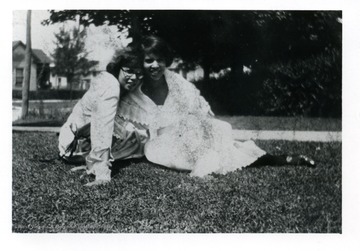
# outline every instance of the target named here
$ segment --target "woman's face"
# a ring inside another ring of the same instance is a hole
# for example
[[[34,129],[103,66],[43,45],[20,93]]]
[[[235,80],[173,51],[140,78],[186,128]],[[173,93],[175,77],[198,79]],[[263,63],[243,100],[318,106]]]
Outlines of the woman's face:
[[[131,91],[137,87],[140,83],[143,77],[143,70],[141,69],[126,67],[125,66],[120,68],[119,77],[118,75],[118,80],[122,88],[128,91]]]
[[[154,80],[159,80],[163,75],[166,68],[166,64],[165,59],[162,58],[153,54],[146,54],[144,60],[144,68],[145,74],[149,77]]]

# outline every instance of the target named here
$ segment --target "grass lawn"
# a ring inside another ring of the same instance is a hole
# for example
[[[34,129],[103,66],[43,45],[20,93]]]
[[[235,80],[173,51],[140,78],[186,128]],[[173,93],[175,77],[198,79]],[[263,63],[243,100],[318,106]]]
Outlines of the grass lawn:
[[[167,233],[171,232],[206,233],[218,232],[225,233],[282,233],[286,232],[297,233],[341,233],[341,143],[305,143],[281,141],[256,141],[257,144],[270,153],[302,153],[313,157],[319,165],[313,169],[306,167],[275,167],[269,166],[232,172],[226,175],[212,175],[206,179],[192,178],[186,173],[168,170],[145,161],[129,163],[126,167],[120,168],[109,184],[90,188],[82,186],[93,178],[88,176],[80,179],[81,173],[69,173],[70,166],[57,161],[46,163],[38,161],[45,156],[55,156],[57,152],[57,137],[54,133],[15,132],[13,136],[13,232],[67,232],[71,233],[86,232],[122,233],[137,232]]]

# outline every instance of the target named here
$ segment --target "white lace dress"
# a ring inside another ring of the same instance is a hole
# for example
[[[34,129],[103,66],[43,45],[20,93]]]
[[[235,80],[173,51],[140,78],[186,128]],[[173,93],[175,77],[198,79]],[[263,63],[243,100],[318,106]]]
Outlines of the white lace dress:
[[[129,135],[133,135],[131,143],[139,146],[132,157],[144,155],[150,161],[171,168],[191,171],[191,175],[201,177],[213,172],[223,174],[247,166],[266,153],[256,146],[253,141],[235,142],[232,137],[231,125],[225,122],[214,118],[210,107],[195,86],[184,79],[180,75],[166,70],[165,77],[169,90],[167,98],[162,106],[158,106],[142,92],[140,86],[121,100],[115,120],[114,136],[118,138],[120,142],[129,142]],[[119,147],[118,151],[113,150],[114,158],[117,152],[122,152]],[[135,138],[134,134],[142,134]]]

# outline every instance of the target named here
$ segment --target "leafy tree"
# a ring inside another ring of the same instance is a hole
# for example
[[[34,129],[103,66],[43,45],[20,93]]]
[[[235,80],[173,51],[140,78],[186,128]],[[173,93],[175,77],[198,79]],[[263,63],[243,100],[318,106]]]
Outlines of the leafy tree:
[[[321,110],[332,110],[318,104],[333,103],[341,107],[341,51],[342,39],[341,34],[342,28],[340,11],[267,11],[205,10],[76,10],[66,10],[62,11],[50,11],[51,15],[49,20],[45,20],[44,25],[79,18],[81,24],[87,26],[91,24],[98,25],[108,24],[118,26],[119,30],[130,29],[130,36],[136,39],[141,35],[150,33],[158,35],[168,41],[181,58],[190,63],[197,63],[203,67],[205,74],[204,82],[208,82],[209,72],[231,67],[230,76],[227,81],[212,82],[213,90],[221,90],[224,99],[220,102],[226,103],[229,112],[238,114],[253,113],[255,109],[265,110],[266,114],[278,114],[277,111],[287,114],[294,114],[290,109],[295,109],[296,114],[314,114],[321,115],[325,113],[314,111],[316,106]],[[243,74],[243,65],[251,66],[252,75]],[[286,111],[281,110],[288,104],[287,99],[293,103]],[[289,82],[293,83],[291,89],[287,86]],[[263,98],[262,102],[258,102],[258,97]],[[263,90],[264,95],[260,95],[259,90]],[[302,85],[304,78],[308,83]],[[268,96],[275,94],[274,99]],[[211,95],[218,95],[217,91]],[[205,83],[203,88],[208,88]]]
[[[322,12],[318,11],[225,11],[214,10],[210,11],[188,10],[71,10],[57,11],[51,10],[50,20],[45,20],[43,24],[49,24],[71,20],[75,20],[78,16],[80,24],[87,26],[91,24],[98,25],[108,24],[118,26],[119,30],[130,28],[130,36],[136,38],[142,34],[155,33],[162,37],[169,42],[178,54],[187,61],[200,63],[205,70],[216,70],[230,66],[233,70],[241,73],[243,64],[252,64],[256,59],[265,62],[302,56],[303,58],[328,46],[341,47],[341,25],[336,19],[341,17],[341,12],[331,11]]]
[[[56,42],[56,47],[52,55],[54,59],[54,73],[60,75],[65,76],[69,85],[70,89],[70,96],[72,95],[73,85],[78,82],[81,75],[87,75],[91,67],[92,67],[98,63],[87,59],[88,54],[85,48],[86,31],[84,28],[81,32],[79,28],[74,28],[69,31],[65,30],[65,28],[61,28],[59,32],[55,34]]]
[[[68,20],[75,20],[79,17],[80,24],[87,26],[91,24],[98,25],[108,24],[109,25],[117,25],[120,31],[121,30],[130,28],[130,36],[136,39],[142,35],[152,33],[160,36],[170,43],[174,50],[184,59],[189,62],[195,62],[201,64],[205,71],[205,76],[209,75],[210,71],[236,64],[241,64],[243,60],[245,51],[249,51],[248,47],[253,45],[250,36],[253,24],[248,16],[250,12],[226,11],[186,11],[168,10],[164,11],[152,10],[75,10],[53,11],[52,9],[50,19],[43,22],[45,24],[49,24],[61,22]]]

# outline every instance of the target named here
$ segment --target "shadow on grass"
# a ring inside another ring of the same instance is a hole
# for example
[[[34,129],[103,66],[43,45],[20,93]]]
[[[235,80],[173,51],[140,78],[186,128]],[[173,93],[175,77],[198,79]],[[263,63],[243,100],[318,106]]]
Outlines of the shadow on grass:
[[[131,159],[121,160],[116,160],[112,163],[112,167],[110,167],[111,173],[111,177],[115,177],[120,173],[121,169],[128,168],[133,165],[139,164],[141,163],[150,165],[154,165],[154,164],[147,160],[146,157],[142,157],[144,158]],[[172,169],[170,170],[176,173],[190,173],[190,171],[182,170],[178,170]],[[169,171],[169,168],[159,165],[155,165],[160,169]]]

